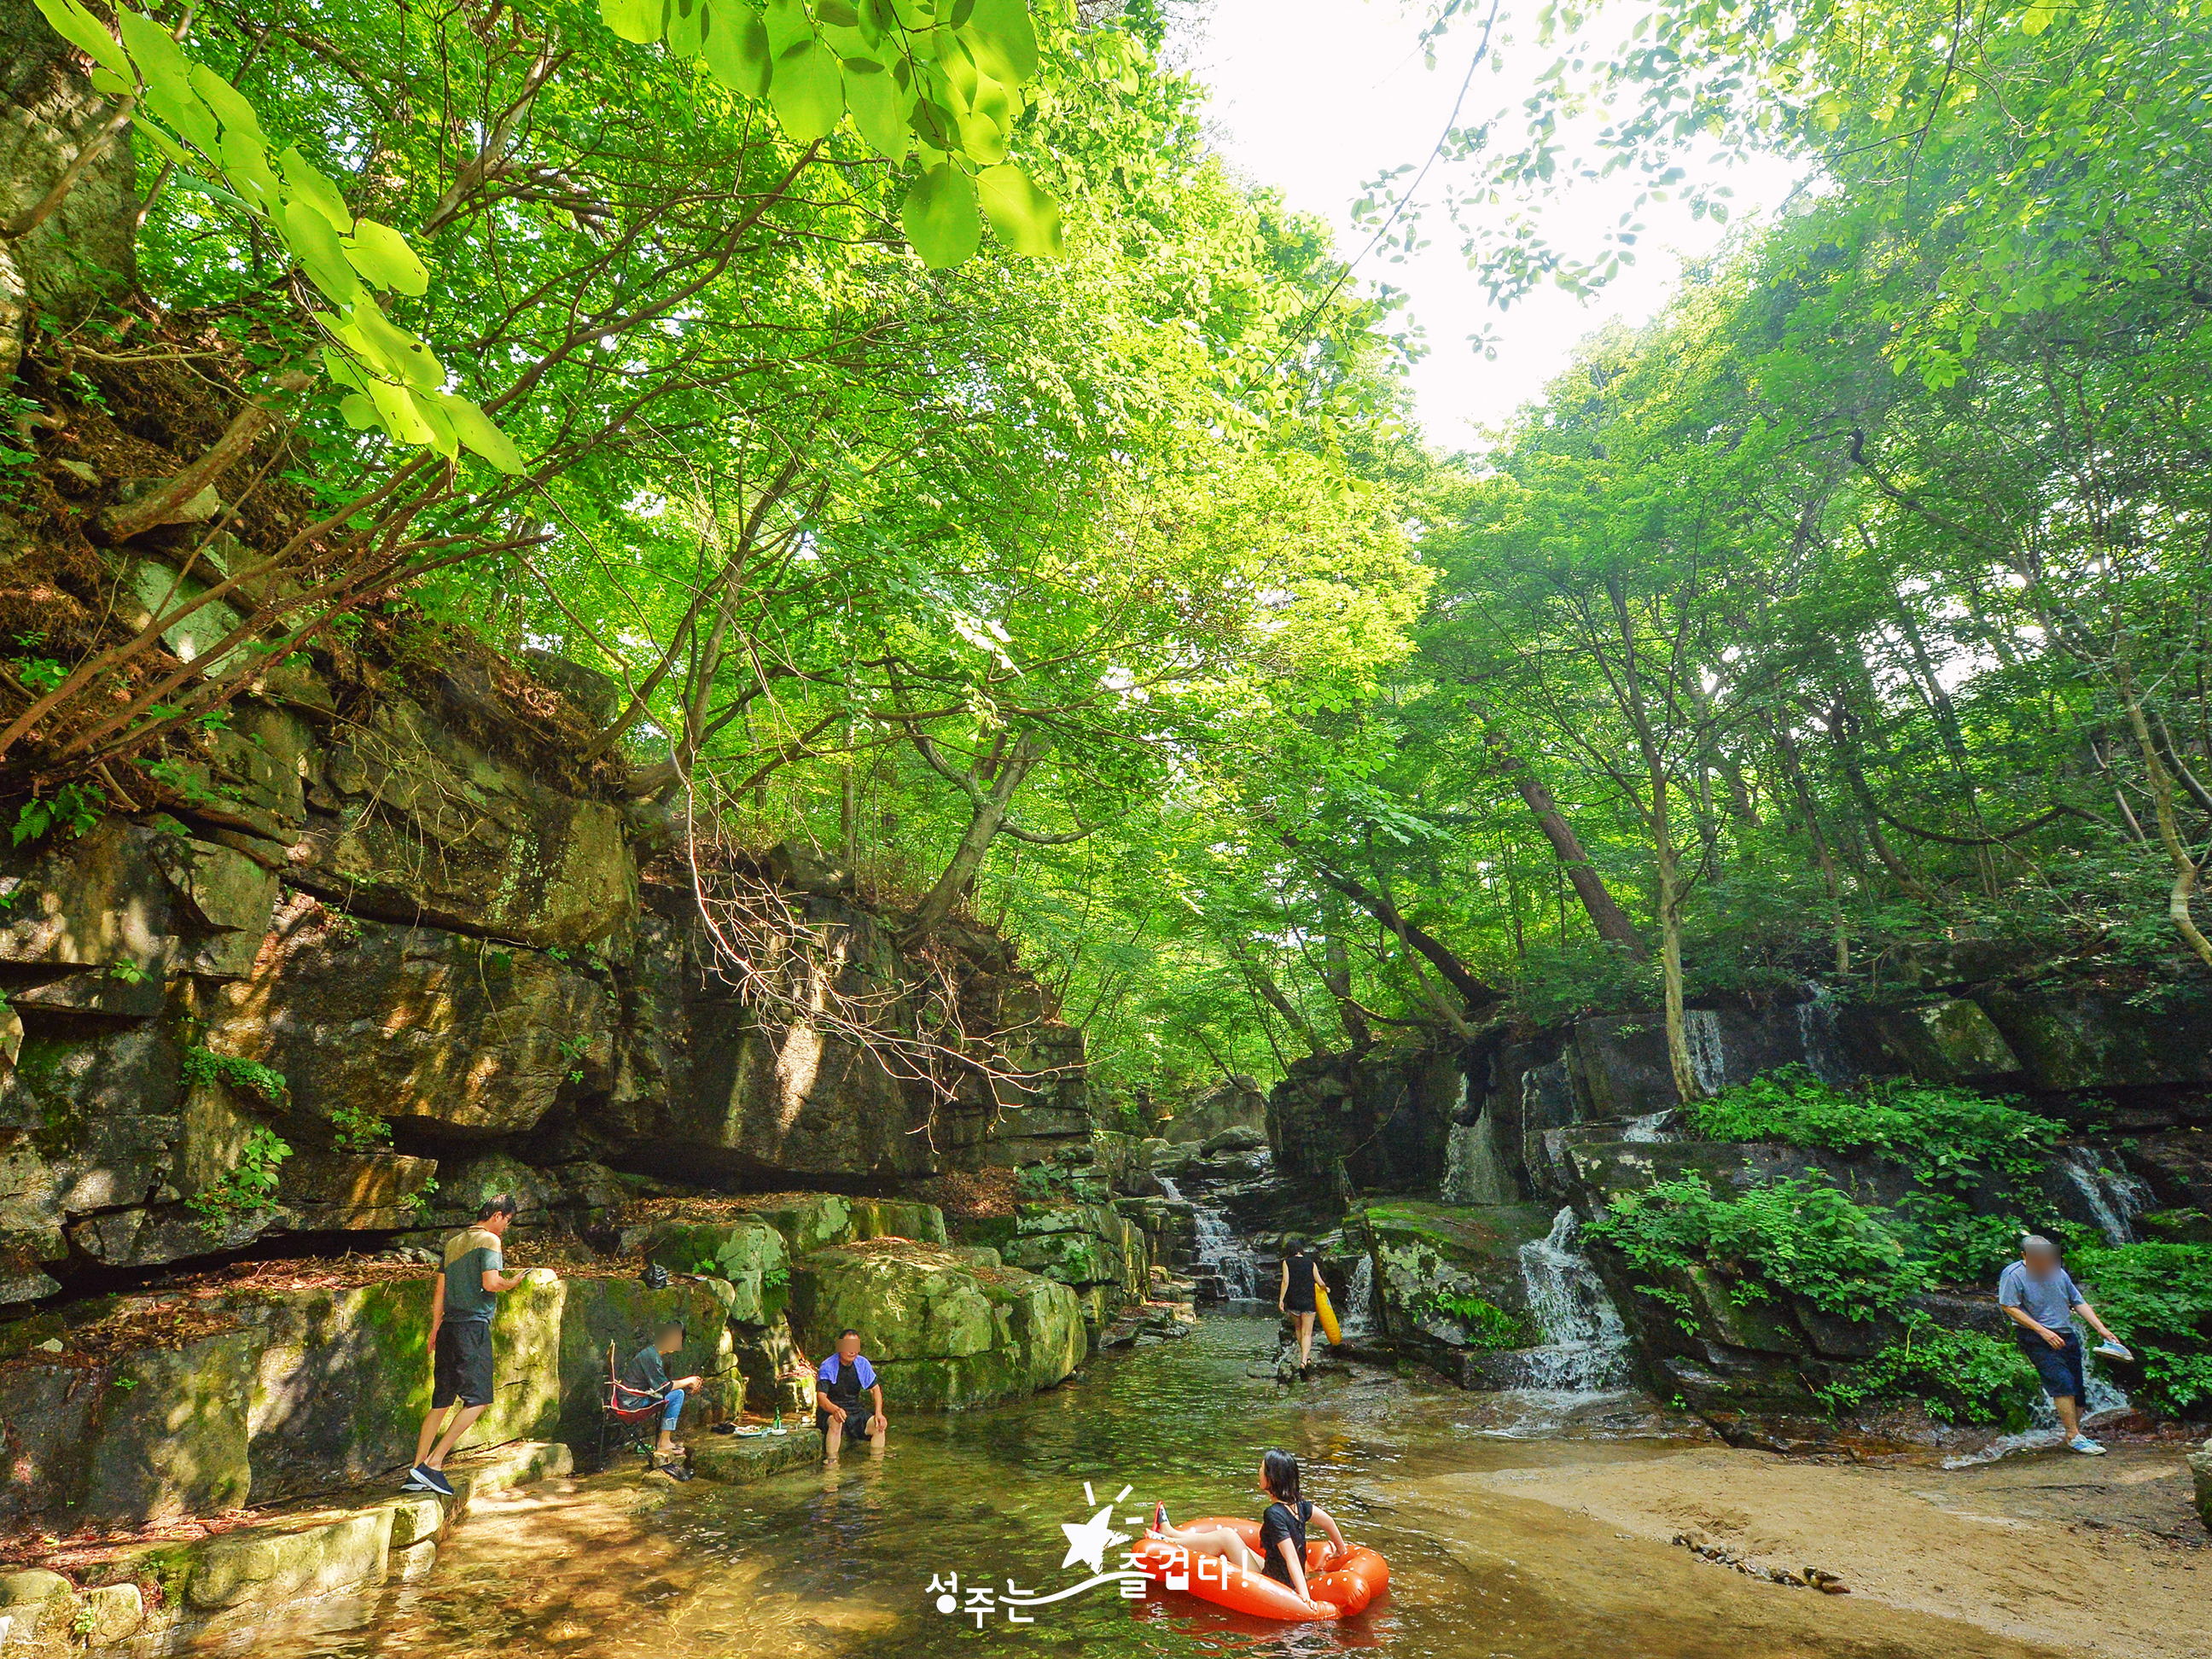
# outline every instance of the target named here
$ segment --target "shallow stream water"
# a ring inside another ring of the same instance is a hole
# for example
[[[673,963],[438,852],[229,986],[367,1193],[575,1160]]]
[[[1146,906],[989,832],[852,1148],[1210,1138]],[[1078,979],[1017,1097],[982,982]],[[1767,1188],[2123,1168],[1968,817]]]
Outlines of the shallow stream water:
[[[1667,1425],[1633,1395],[1472,1395],[1362,1367],[1325,1373],[1291,1389],[1252,1373],[1274,1352],[1274,1320],[1216,1316],[1183,1341],[1093,1359],[1084,1379],[1021,1403],[968,1414],[896,1418],[887,1451],[741,1488],[641,1477],[633,1468],[480,1503],[422,1583],[302,1610],[289,1627],[201,1637],[192,1650],[289,1659],[557,1654],[594,1659],[735,1659],[798,1654],[896,1659],[1047,1650],[1107,1656],[1382,1652],[1414,1658],[1589,1659],[1589,1655],[1895,1655],[2028,1652],[1956,1626],[1749,1582],[1650,1542],[1633,1542],[1554,1509],[1501,1497],[1434,1497],[1465,1472],[1524,1467],[1550,1456],[1650,1458]],[[1391,1562],[1392,1591],[1360,1619],[1289,1628],[1232,1617],[1181,1595],[1124,1599],[1111,1583],[1009,1614],[1008,1582],[1031,1597],[1082,1583],[1061,1528],[1110,1506],[1114,1530],[1134,1534],[1156,1498],[1179,1520],[1203,1513],[1259,1513],[1255,1464],[1271,1445],[1300,1456],[1310,1495]],[[970,1601],[981,1585],[995,1605],[979,1620]],[[939,1611],[957,1573],[955,1610]]]

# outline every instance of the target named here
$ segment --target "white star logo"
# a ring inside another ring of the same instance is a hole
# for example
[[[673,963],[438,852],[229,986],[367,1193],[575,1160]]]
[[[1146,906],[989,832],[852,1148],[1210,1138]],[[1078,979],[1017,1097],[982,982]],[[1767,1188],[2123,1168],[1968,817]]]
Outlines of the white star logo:
[[[1103,1561],[1106,1550],[1128,1540],[1130,1535],[1110,1529],[1111,1504],[1101,1507],[1088,1521],[1081,1523],[1060,1523],[1069,1541],[1068,1550],[1060,1565],[1063,1569],[1080,1561],[1095,1575],[1103,1571]]]

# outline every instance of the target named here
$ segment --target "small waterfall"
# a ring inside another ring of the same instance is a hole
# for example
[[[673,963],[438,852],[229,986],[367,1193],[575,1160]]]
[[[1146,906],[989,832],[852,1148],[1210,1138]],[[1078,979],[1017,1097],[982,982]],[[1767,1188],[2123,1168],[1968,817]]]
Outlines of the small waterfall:
[[[1347,1341],[1370,1334],[1373,1285],[1373,1265],[1371,1256],[1363,1253],[1357,1260],[1347,1281],[1344,1297],[1345,1304],[1338,1312],[1340,1328]]]
[[[1590,1263],[1575,1248],[1578,1224],[1571,1206],[1560,1208],[1546,1238],[1523,1243],[1517,1253],[1530,1312],[1548,1338],[1544,1346],[1522,1352],[1527,1365],[1527,1387],[1587,1393],[1622,1387],[1628,1376],[1628,1341],[1624,1325]]]
[[[2118,1159],[2087,1146],[2069,1149],[2064,1153],[2062,1168],[2081,1195],[2109,1244],[2115,1247],[2137,1242],[2132,1222],[2144,1209],[2149,1194],[2143,1183],[2118,1166]]]
[[[1200,1270],[1218,1278],[1229,1300],[1249,1300],[1257,1298],[1257,1266],[1250,1252],[1236,1239],[1223,1211],[1197,1205],[1193,1211],[1197,1262]]]
[[[1155,1176],[1162,1190],[1163,1196],[1171,1202],[1183,1202],[1183,1197],[1177,1184],[1172,1178],[1164,1175]]]
[[[1856,1080],[1838,1030],[1835,1005],[1827,987],[1815,986],[1809,999],[1798,1006],[1797,1013],[1801,1044],[1806,1065],[1822,1084],[1838,1089],[1849,1086]]]
[[[1709,1097],[1721,1091],[1726,1085],[1726,1072],[1718,1014],[1711,1010],[1686,1010],[1684,1014],[1685,1042],[1692,1075],[1701,1093]]]
[[[1626,1121],[1620,1137],[1625,1143],[1655,1144],[1675,1139],[1676,1109],[1668,1108]]]

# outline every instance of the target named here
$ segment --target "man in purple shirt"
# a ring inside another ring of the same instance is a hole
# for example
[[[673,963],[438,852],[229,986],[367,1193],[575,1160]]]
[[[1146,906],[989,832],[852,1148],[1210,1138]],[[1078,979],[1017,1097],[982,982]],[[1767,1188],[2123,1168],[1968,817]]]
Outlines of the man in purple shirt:
[[[870,1362],[860,1354],[861,1339],[858,1331],[848,1328],[841,1333],[835,1351],[823,1361],[817,1376],[817,1428],[824,1437],[825,1461],[836,1461],[846,1426],[853,1414],[860,1411],[864,1392],[872,1398],[872,1413],[866,1418],[861,1431],[880,1451],[887,1425],[880,1384]]]

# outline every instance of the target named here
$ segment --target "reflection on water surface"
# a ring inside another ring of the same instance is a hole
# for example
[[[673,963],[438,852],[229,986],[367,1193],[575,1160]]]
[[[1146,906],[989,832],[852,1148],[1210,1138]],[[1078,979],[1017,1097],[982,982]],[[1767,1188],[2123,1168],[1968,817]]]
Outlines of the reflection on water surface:
[[[1747,1582],[1548,1509],[1504,1497],[1443,1498],[1424,1488],[1426,1476],[1540,1462],[1574,1439],[1573,1455],[1652,1456],[1667,1425],[1635,1396],[1473,1395],[1365,1369],[1287,1389],[1246,1372],[1273,1342],[1274,1321],[1221,1317],[1177,1344],[1093,1360],[1086,1379],[1025,1403],[959,1416],[898,1418],[886,1455],[849,1455],[837,1471],[788,1474],[750,1488],[642,1480],[629,1471],[485,1500],[456,1533],[426,1583],[304,1610],[294,1628],[201,1638],[198,1652],[246,1651],[271,1659],[453,1659],[540,1653],[599,1659],[736,1659],[797,1654],[895,1659],[1056,1650],[1088,1656],[1310,1655],[1373,1650],[1418,1659],[1591,1659],[1592,1652],[1661,1656],[2026,1654],[1958,1626]],[[1258,1454],[1279,1444],[1301,1457],[1309,1494],[1391,1560],[1393,1591],[1358,1620],[1286,1628],[1238,1619],[1181,1595],[1124,1600],[1109,1586],[1025,1612],[1024,1624],[995,1604],[979,1626],[970,1600],[979,1586],[1003,1602],[1010,1579],[1026,1598],[1080,1582],[1061,1528],[1112,1503],[1118,1528],[1162,1498],[1178,1518],[1213,1511],[1258,1515]],[[953,1574],[960,1583],[957,1611],[938,1611]]]

